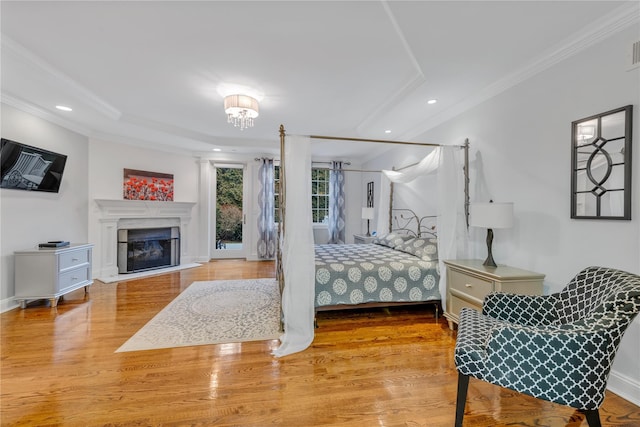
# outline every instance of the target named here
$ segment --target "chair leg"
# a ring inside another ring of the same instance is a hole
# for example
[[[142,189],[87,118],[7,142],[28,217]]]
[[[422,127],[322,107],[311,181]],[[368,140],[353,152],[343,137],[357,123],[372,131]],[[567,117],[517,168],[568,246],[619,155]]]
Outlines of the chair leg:
[[[581,410],[583,411],[580,411],[584,413],[589,427],[601,427],[601,423],[599,415],[599,410],[597,409],[593,409],[595,410]]]
[[[459,373],[458,380],[457,393],[456,410],[455,427],[462,427],[463,420],[467,394],[469,382],[469,376]]]

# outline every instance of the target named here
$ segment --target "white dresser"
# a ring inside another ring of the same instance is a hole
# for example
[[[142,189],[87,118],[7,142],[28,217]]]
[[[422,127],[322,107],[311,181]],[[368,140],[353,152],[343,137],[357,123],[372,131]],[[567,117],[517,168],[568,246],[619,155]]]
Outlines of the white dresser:
[[[65,247],[23,250],[15,252],[15,298],[22,308],[26,307],[28,300],[49,299],[52,307],[56,307],[59,297],[84,286],[86,293],[92,282],[92,244],[71,244]]]

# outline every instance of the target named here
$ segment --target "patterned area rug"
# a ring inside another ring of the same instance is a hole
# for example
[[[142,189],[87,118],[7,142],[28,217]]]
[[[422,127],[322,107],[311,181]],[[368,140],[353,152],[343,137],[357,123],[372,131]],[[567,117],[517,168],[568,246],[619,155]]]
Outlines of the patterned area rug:
[[[280,336],[280,296],[276,279],[251,279],[249,280],[227,280],[200,282],[194,282],[116,351],[123,352],[187,346],[275,339]]]

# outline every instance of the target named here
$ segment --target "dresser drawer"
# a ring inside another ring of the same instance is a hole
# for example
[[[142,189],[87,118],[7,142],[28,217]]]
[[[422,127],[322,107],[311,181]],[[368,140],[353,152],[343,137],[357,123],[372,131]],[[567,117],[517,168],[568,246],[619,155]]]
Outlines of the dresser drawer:
[[[59,279],[59,291],[62,292],[70,288],[82,286],[91,280],[90,273],[90,267],[88,266],[84,268],[81,268],[66,272],[60,274]]]
[[[460,272],[452,269],[448,271],[450,283],[450,288],[468,295],[482,301],[487,294],[493,291],[493,282],[469,275]]]
[[[61,253],[59,256],[59,271],[64,271],[90,262],[90,249],[84,249],[80,250]]]

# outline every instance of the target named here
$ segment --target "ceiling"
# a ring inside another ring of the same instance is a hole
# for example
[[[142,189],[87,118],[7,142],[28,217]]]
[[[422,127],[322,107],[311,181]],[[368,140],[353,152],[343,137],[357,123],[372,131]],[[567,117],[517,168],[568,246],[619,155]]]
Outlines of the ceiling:
[[[413,141],[430,128],[495,95],[623,27],[637,23],[638,1],[282,1],[69,1],[1,1],[2,59],[2,101],[91,137],[199,155],[220,147],[224,152],[272,153],[278,149],[278,127],[284,123],[288,133]],[[223,95],[242,91],[260,99],[260,113],[254,127],[242,131],[227,123],[223,108]],[[363,144],[328,142],[314,145],[314,155],[337,158],[362,157]],[[72,106],[73,112],[58,111],[56,105]],[[428,99],[438,99],[437,104],[427,105]]]

